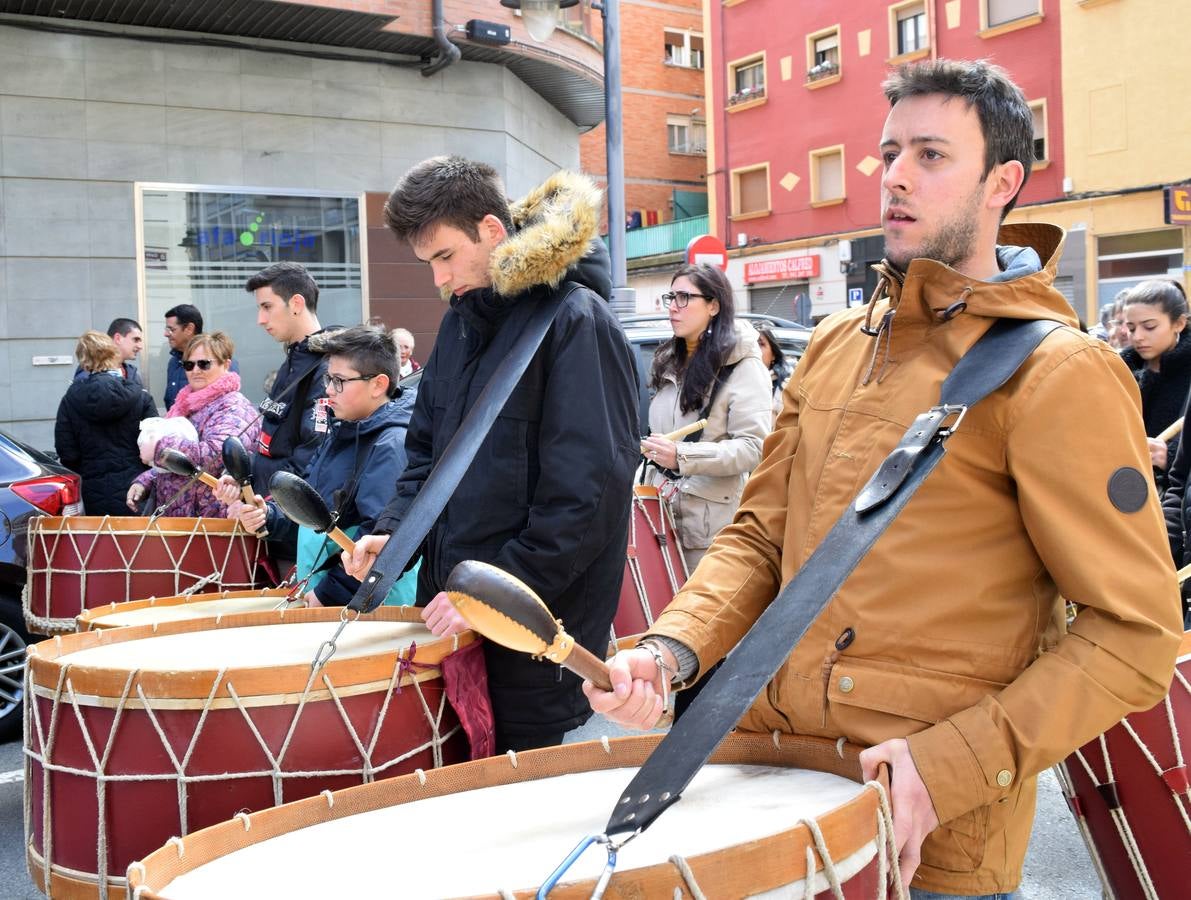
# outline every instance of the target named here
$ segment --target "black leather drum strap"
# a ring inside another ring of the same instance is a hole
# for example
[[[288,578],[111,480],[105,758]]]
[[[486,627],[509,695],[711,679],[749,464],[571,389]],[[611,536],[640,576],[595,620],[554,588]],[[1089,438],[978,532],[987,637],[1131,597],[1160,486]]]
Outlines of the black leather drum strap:
[[[1062,325],[1051,320],[998,320],[962,358],[943,384],[940,405],[920,415],[793,579],[785,585],[639,771],[618,802],[605,831],[610,838],[644,829],[678,798],[700,768],[762,690],[840,587],[942,458],[946,439],[959,427],[965,411],[1004,384],[1049,333]]]
[[[528,318],[510,353],[500,362],[426,480],[347,607],[365,613],[379,606],[420,546],[457,487],[515,387],[525,372],[569,294],[576,287],[571,285],[565,296],[554,295],[540,302]]]

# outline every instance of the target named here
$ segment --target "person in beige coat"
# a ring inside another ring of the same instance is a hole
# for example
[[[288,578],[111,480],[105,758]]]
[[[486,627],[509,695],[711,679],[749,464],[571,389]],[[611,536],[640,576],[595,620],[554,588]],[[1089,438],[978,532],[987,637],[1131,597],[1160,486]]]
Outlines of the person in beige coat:
[[[655,392],[649,411],[650,436],[642,443],[650,479],[670,501],[688,570],[693,571],[718,532],[732,521],[750,472],[760,462],[763,443],[771,429],[770,378],[760,355],[756,331],[749,323],[735,320],[732,287],[720,270],[704,265],[683,267],[672,278],[671,291],[663,295],[675,339],[661,346],[654,357],[650,385]],[[675,442],[662,436],[700,419],[710,400],[706,426],[690,440]]]

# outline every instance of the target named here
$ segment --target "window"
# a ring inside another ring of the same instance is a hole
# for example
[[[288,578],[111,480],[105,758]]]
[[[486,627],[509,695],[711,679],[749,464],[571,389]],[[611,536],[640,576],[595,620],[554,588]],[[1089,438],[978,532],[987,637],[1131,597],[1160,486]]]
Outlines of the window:
[[[765,59],[763,54],[729,64],[729,88],[731,92],[728,99],[729,106],[740,104],[765,98]]]
[[[667,115],[668,149],[670,153],[689,154],[706,154],[706,129],[705,122],[692,116],[674,115]]]
[[[1184,265],[1182,230],[1176,228],[1162,230],[1098,237],[1098,305],[1111,302],[1117,293],[1150,278],[1168,278],[1181,279]]]
[[[828,205],[840,202],[845,198],[844,171],[844,154],[842,145],[810,151],[811,193],[812,206]]]
[[[841,70],[840,41],[840,33],[838,25],[807,36],[807,51],[808,61],[807,82],[821,81],[839,75]]]
[[[1034,159],[1036,163],[1048,161],[1047,122],[1046,100],[1041,100],[1028,103],[1033,117],[1033,139]]]
[[[733,171],[732,176],[733,195],[732,200],[732,214],[734,218],[741,218],[767,215],[770,209],[769,188],[769,169],[768,164]]]
[[[992,28],[1016,20],[1041,13],[1041,0],[986,0],[986,28]]]
[[[666,65],[679,66],[699,69],[703,69],[703,39],[701,34],[686,31],[666,29],[664,33],[665,51],[664,61]]]
[[[907,4],[896,5],[890,8],[891,24],[893,31],[891,55],[900,56],[925,50],[929,45],[926,8],[924,2],[912,2]]]

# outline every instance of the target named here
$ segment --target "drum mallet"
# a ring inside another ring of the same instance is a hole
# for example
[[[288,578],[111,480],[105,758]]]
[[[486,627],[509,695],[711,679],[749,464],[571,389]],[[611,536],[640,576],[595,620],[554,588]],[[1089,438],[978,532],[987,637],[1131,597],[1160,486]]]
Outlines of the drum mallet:
[[[1174,422],[1157,435],[1155,439],[1164,443],[1168,442],[1181,432],[1183,428],[1184,419],[1180,418]]]
[[[604,690],[612,691],[607,665],[574,640],[531,588],[513,576],[494,566],[477,561],[465,560],[455,565],[444,586],[453,604],[474,631],[507,648],[545,658],[566,668]]]
[[[250,506],[255,506],[255,496],[251,486],[252,476],[252,463],[250,455],[239,438],[233,435],[226,438],[222,446],[222,455],[225,471],[241,487],[241,497],[244,503]],[[265,537],[269,534],[263,526],[259,531],[253,532],[260,537]]]
[[[286,516],[297,524],[320,534],[326,534],[341,548],[351,554],[355,549],[355,542],[336,526],[336,520],[323,499],[305,480],[289,472],[279,470],[270,480],[270,491],[272,499]]]
[[[678,442],[688,435],[693,433],[706,427],[708,420],[703,418],[689,424],[669,433],[659,436],[664,439],[674,442]]]
[[[198,467],[184,454],[171,448],[167,448],[162,451],[159,457],[161,466],[172,474],[191,479],[200,481],[213,490],[219,486],[218,479],[214,476]]]

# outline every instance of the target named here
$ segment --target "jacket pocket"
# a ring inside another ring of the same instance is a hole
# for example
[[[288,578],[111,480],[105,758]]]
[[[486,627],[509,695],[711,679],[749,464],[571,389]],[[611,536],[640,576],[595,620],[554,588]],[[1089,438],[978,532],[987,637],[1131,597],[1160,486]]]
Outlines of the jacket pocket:
[[[826,696],[828,713],[841,734],[858,743],[871,745],[917,732],[977,703],[984,697],[1002,690],[1006,685],[997,682],[889,662],[844,656],[831,668]],[[936,868],[957,872],[972,872],[982,865],[989,831],[989,807],[983,806],[941,825],[929,835],[923,847],[923,862]]]

